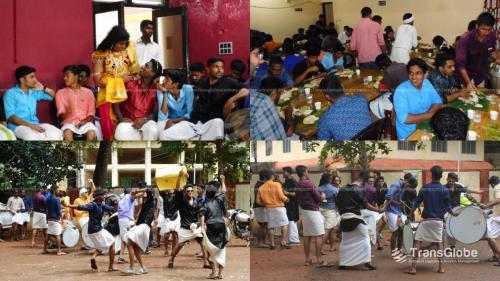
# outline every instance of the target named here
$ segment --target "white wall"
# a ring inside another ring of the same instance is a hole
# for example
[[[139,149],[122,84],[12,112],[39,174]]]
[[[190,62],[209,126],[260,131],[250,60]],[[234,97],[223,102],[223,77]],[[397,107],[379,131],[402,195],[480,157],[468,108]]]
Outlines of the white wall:
[[[319,15],[323,14],[322,1],[316,0],[309,1],[301,0],[293,0],[288,2],[285,0],[250,0],[250,23],[251,29],[254,29],[271,34],[276,41],[281,41],[287,37],[292,37],[297,31],[301,27],[307,30],[308,26],[315,23],[318,19]],[[302,12],[296,12],[294,8],[302,8]]]
[[[343,26],[348,25],[354,27],[361,19],[361,9],[366,6],[370,7],[373,11],[373,15],[380,15],[383,19],[382,26],[391,25],[395,31],[401,23],[403,15],[408,12],[412,13],[416,18],[415,25],[419,34],[422,38],[422,42],[431,43],[432,39],[435,35],[442,35],[448,42],[453,43],[456,36],[462,35],[466,31],[468,23],[479,15],[482,11],[484,1],[480,0],[386,0],[387,5],[383,7],[378,6],[378,0],[333,0],[334,17],[336,26]]]

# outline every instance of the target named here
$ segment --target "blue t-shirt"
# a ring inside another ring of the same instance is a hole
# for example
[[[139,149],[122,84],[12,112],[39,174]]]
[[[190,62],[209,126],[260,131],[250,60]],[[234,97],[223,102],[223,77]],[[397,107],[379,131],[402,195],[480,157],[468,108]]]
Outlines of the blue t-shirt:
[[[343,57],[339,58],[336,62],[334,62],[334,58],[332,53],[328,52],[326,52],[321,60],[322,65],[323,65],[326,70],[329,70],[336,67],[342,67],[344,66],[344,62]]]
[[[16,86],[8,90],[3,96],[4,107],[6,120],[9,120],[10,117],[14,115],[24,121],[28,122],[32,124],[39,124],[39,119],[38,119],[36,110],[38,101],[45,100],[52,101],[53,97],[42,91],[34,90],[30,89],[27,94],[22,91],[17,84]],[[8,122],[8,128],[14,132],[17,126],[13,122]]]
[[[336,210],[336,206],[335,202],[337,194],[338,194],[338,190],[334,185],[330,184],[326,184],[318,187],[318,191],[325,194],[326,198],[326,202],[321,201],[320,207],[323,209],[332,210]]]
[[[259,89],[261,85],[262,80],[266,78],[270,77],[271,74],[268,72],[264,72],[266,73],[260,73],[256,76],[252,82],[251,88],[254,89]],[[293,86],[294,82],[292,77],[291,76],[285,68],[283,68],[281,72],[280,77],[277,77],[287,86]]]
[[[403,180],[399,180],[390,186],[390,188],[385,196],[385,199],[388,200],[394,199],[399,202],[401,201],[404,193],[403,190]],[[387,211],[398,215],[401,213],[401,209],[399,204],[389,204],[386,209]]]
[[[415,208],[419,207],[421,203],[424,203],[424,209],[422,213],[422,218],[426,219],[429,218],[438,218],[443,219],[445,214],[447,210],[452,208],[450,201],[450,193],[448,189],[443,185],[438,182],[432,182],[432,183],[424,185],[421,189],[414,203]]]
[[[443,104],[440,96],[429,81],[425,78],[421,90],[416,89],[409,80],[406,81],[400,84],[397,88],[394,95],[394,107],[396,114],[396,122],[397,136],[399,140],[404,140],[416,130],[417,124],[404,124],[409,114],[422,114],[428,111],[433,104]]]
[[[61,216],[61,203],[59,197],[54,196],[50,196],[47,200],[46,202],[45,209],[46,209],[47,219],[50,219],[59,220]]]
[[[351,140],[354,136],[372,123],[370,112],[366,98],[361,95],[353,95],[351,96],[343,96],[330,106],[326,112],[321,117],[319,121],[317,135],[317,140]]]
[[[168,96],[167,98],[168,114],[165,115],[161,110],[163,99],[164,92],[157,91],[158,109],[158,121],[167,121],[170,119],[183,118],[190,119],[193,107],[194,95],[193,86],[185,84],[180,90],[179,99],[175,100],[171,92],[167,92]]]
[[[283,62],[283,65],[290,75],[293,75],[293,71],[296,65],[304,60],[304,57],[302,56],[290,55],[291,56],[287,56]]]
[[[28,212],[32,210],[33,208],[32,198],[28,196],[25,196],[23,199],[23,200],[25,207],[24,212]]]

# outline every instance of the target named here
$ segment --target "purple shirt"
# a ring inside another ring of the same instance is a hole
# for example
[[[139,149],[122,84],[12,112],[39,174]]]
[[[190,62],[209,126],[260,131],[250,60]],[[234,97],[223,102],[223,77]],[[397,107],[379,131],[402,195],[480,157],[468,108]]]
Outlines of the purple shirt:
[[[301,209],[305,210],[314,211],[320,211],[321,196],[315,184],[311,180],[307,179],[300,179],[297,186],[296,191],[296,195],[297,201]]]
[[[45,209],[46,201],[45,197],[39,192],[35,194],[33,201],[33,209],[35,212],[44,213],[45,213]]]
[[[134,220],[134,214],[135,198],[133,197],[129,194],[126,194],[124,198],[120,200],[118,207],[119,219],[124,219],[124,218],[128,219],[132,221]]]
[[[374,186],[367,183],[365,183],[363,187],[365,195],[366,202],[372,204],[370,205],[376,206],[377,202],[377,191],[375,187]]]
[[[460,79],[461,82],[464,82],[459,72],[460,70],[465,68],[470,78],[474,80],[475,84],[479,84],[487,79],[488,60],[492,52],[495,51],[496,45],[496,36],[495,32],[491,32],[485,39],[483,42],[478,42],[476,29],[465,33],[460,39],[456,53],[456,67],[457,75]]]

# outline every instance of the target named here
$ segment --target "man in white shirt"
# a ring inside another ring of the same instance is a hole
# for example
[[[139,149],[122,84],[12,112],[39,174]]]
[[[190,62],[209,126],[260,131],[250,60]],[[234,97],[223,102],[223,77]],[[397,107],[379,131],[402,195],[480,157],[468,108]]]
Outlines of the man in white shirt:
[[[18,190],[14,190],[13,195],[8,199],[7,204],[7,209],[11,212],[12,216],[12,231],[11,240],[16,241],[21,240],[21,229],[24,222],[24,218],[22,214],[22,210],[24,210],[25,206],[23,200],[19,195],[20,194]]]
[[[143,20],[140,25],[142,36],[136,42],[136,50],[140,66],[143,66],[150,61],[154,59],[162,64],[164,64],[161,47],[151,39],[153,35],[155,26],[153,21],[149,20]]]
[[[390,57],[393,62],[402,63],[407,64],[410,59],[410,53],[412,48],[416,48],[418,45],[418,40],[417,31],[414,25],[414,16],[410,13],[406,13],[403,18],[404,24],[399,26],[396,33],[395,40],[392,47],[391,57]]]
[[[348,26],[344,26],[344,31],[339,34],[338,39],[342,44],[343,45],[347,44],[345,43],[350,43],[351,37],[353,30],[352,28]]]

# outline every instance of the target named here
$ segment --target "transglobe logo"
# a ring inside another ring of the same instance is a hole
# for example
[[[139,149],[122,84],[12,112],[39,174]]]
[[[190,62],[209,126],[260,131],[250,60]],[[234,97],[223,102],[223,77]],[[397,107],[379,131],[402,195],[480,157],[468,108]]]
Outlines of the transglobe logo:
[[[421,250],[418,256],[419,262],[427,262],[430,260],[442,259],[444,261],[452,261],[456,262],[465,263],[473,261],[478,261],[478,250],[470,250],[465,248],[461,249],[451,248],[446,248],[442,250],[434,249]],[[392,251],[392,257],[395,262],[400,263],[404,263],[412,260],[412,257],[416,257],[418,252],[416,248],[411,248],[410,254],[406,254],[403,249],[396,249]]]

